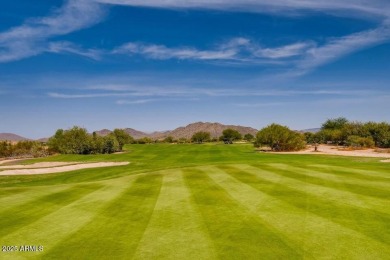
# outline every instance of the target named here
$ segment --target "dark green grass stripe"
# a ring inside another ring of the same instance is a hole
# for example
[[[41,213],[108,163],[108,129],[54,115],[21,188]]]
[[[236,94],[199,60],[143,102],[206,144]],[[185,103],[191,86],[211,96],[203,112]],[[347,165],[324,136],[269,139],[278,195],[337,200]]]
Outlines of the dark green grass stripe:
[[[102,256],[109,256],[110,259],[128,259],[133,256],[152,215],[160,190],[162,182],[162,176],[159,174],[147,174],[137,178],[129,188],[100,212],[95,218],[76,233],[57,244],[57,246],[45,254],[45,258],[54,259],[60,258],[65,259],[98,259]]]
[[[330,200],[316,196],[311,195],[302,190],[294,189],[281,183],[271,182],[261,177],[261,170],[257,175],[232,166],[218,166],[223,170],[238,180],[251,186],[278,199],[298,208],[305,210],[318,216],[322,217],[368,236],[384,243],[389,244],[390,238],[390,216],[374,210],[357,208],[346,204],[340,204]]]
[[[260,222],[258,218],[245,208],[236,203],[226,192],[207,176],[206,172],[196,169],[184,169],[184,175],[186,184],[190,190],[193,200],[202,216],[203,220],[209,231],[209,235],[214,241],[214,248],[221,259],[299,259],[303,256],[292,248],[280,237]]]
[[[49,188],[45,187],[27,188],[28,187],[7,188],[0,188],[0,212],[5,211],[11,208],[21,204],[27,203],[28,201],[32,201],[40,197],[47,195],[51,193],[58,192],[62,191],[70,187],[62,186],[53,186]]]
[[[390,190],[382,189],[368,185],[352,184],[347,182],[348,177],[345,177],[346,181],[342,182],[321,178],[322,173],[317,171],[315,172],[319,177],[310,176],[305,173],[306,169],[295,167],[288,166],[279,168],[273,164],[271,165],[259,165],[255,167],[260,167],[265,170],[272,171],[272,172],[282,176],[292,178],[297,180],[322,186],[331,188],[335,188],[339,190],[343,190],[357,194],[379,198],[385,199],[390,198]]]
[[[345,176],[349,178],[353,178],[368,181],[378,181],[386,183],[390,183],[390,166],[387,173],[378,170],[378,171],[367,170],[357,169],[350,167],[349,168],[345,167],[329,165],[313,164],[311,165],[307,165],[304,167],[319,169],[324,172],[336,175],[341,175]]]
[[[56,211],[65,206],[98,189],[102,187],[100,184],[91,184],[87,185],[79,185],[62,191],[49,194],[28,202],[11,208],[0,213],[0,237],[4,236],[37,220],[51,213]]]

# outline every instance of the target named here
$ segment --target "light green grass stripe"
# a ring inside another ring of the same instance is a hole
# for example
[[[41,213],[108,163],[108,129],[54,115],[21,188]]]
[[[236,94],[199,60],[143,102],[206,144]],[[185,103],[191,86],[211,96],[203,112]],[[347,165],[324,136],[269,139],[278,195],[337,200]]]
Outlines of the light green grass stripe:
[[[243,170],[228,166],[220,166],[218,167],[228,172],[230,175],[239,180],[250,185],[255,188],[288,204],[321,217],[327,218],[334,222],[361,233],[367,236],[387,244],[390,239],[390,233],[385,232],[390,229],[390,216],[373,210],[368,210],[350,206],[347,204],[336,204],[326,198],[312,196],[301,190],[288,187],[280,183],[274,183],[263,179],[258,175],[244,171]]]
[[[330,165],[314,164],[310,164],[309,167],[315,167],[320,168],[329,169],[333,171],[344,172],[349,173],[356,174],[369,177],[373,179],[375,179],[371,177],[376,177],[382,179],[386,179],[384,180],[390,181],[390,166],[389,168],[389,172],[384,172],[368,170],[358,169],[346,167]]]
[[[291,171],[308,176],[321,179],[327,181],[331,181],[343,184],[349,185],[349,184],[362,186],[366,186],[368,189],[373,188],[379,188],[383,189],[390,190],[390,182],[380,181],[370,181],[352,178],[350,176],[346,176],[341,174],[332,174],[316,170],[309,169],[300,167],[295,167],[287,164],[279,163],[271,163],[266,165],[268,165],[274,168]]]
[[[251,212],[243,206],[239,204],[220,187],[203,171],[195,168],[187,168],[183,170],[185,182],[191,192],[192,199],[201,215],[210,235],[214,242],[214,248],[220,259],[301,259],[302,255],[299,249],[295,249],[287,244],[282,237],[277,235],[265,225]]]
[[[157,200],[162,182],[162,178],[161,174],[155,173],[150,173],[137,176],[130,186],[125,182],[126,188],[114,199],[105,204],[94,212],[93,218],[74,233],[69,236],[64,238],[53,248],[45,255],[45,259],[98,259],[102,258],[113,259],[131,259],[148,224]]]
[[[135,255],[135,259],[215,259],[214,249],[212,247],[213,243],[208,236],[206,228],[203,224],[200,215],[193,207],[190,198],[190,194],[184,183],[181,170],[161,171],[164,176],[163,183],[152,217],[140,243]]]
[[[295,189],[303,191],[308,194],[314,197],[325,198],[332,203],[342,205],[347,205],[361,208],[366,209],[373,209],[386,214],[390,214],[389,200],[376,198],[365,196],[360,195],[345,191],[342,191],[334,188],[330,188],[319,185],[307,183],[302,181],[287,177],[280,178],[281,176],[273,172],[266,170],[261,169],[256,167],[244,164],[236,164],[232,165],[238,168],[257,175],[262,178],[268,181],[275,182],[279,182],[285,186]]]
[[[55,212],[25,226],[13,233],[0,239],[2,245],[41,245],[45,247],[43,253],[33,253],[29,252],[11,253],[4,255],[5,259],[22,259],[26,258],[30,259],[35,256],[41,258],[43,254],[48,252],[64,239],[74,233],[90,221],[98,214],[100,209],[122,193],[125,188],[131,183],[133,178],[128,178],[125,180],[117,179],[114,181],[105,181],[106,186],[77,200]],[[65,249],[64,253],[69,253],[72,248]]]
[[[240,181],[232,177],[226,172],[218,168],[210,166],[200,168],[204,171],[235,200],[255,214],[265,222],[273,229],[282,236],[286,236],[294,248],[300,248],[305,252],[304,259],[367,259],[372,257],[374,259],[384,259],[390,252],[390,247],[360,233],[333,222],[326,218],[321,217],[290,205],[274,197],[260,191],[247,184]]]
[[[96,184],[80,184],[78,185],[72,186],[65,190],[58,192],[52,193],[42,197],[40,197],[33,201],[25,203],[7,210],[0,214],[0,237],[6,236],[17,231],[30,223],[34,222],[78,200],[84,196],[103,186]]]
[[[0,213],[13,207],[16,207],[22,204],[28,203],[46,195],[62,191],[70,187],[69,185],[55,185],[51,186],[46,186],[28,187],[4,188],[0,188]]]
[[[313,170],[308,170],[304,168],[296,167],[290,165],[278,163],[273,163],[271,164],[261,165],[261,168],[271,171],[280,175],[303,181],[307,183],[310,183],[346,191],[357,194],[376,198],[385,199],[387,200],[390,196],[390,182],[388,185],[383,182],[377,182],[357,181],[356,179],[346,176],[334,175],[328,174]]]

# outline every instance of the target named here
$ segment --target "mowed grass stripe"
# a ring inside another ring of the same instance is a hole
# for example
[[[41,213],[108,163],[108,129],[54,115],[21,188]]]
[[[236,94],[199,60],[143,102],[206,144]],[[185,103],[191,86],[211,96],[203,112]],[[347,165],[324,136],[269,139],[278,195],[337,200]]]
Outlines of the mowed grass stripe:
[[[135,255],[135,259],[211,259],[215,258],[213,243],[210,239],[206,228],[203,224],[201,216],[193,207],[190,197],[190,193],[184,183],[181,170],[169,170],[163,172],[163,184],[152,217],[146,230],[140,242]]]
[[[363,185],[367,186],[367,188],[375,187],[379,188],[388,189],[390,188],[390,179],[381,179],[379,182],[375,177],[365,176],[365,179],[358,178],[354,175],[345,175],[345,173],[338,171],[329,171],[326,169],[326,165],[324,165],[324,168],[309,167],[306,165],[298,167],[283,163],[272,163],[267,165],[277,168],[284,169],[291,169],[295,172],[297,172],[313,177],[321,178],[326,180],[330,180],[341,183],[356,185],[358,186]]]
[[[345,227],[387,244],[390,242],[390,235],[388,231],[390,229],[390,220],[389,215],[368,208],[366,209],[352,206],[347,199],[341,201],[341,202],[328,198],[329,193],[323,193],[319,187],[318,194],[312,191],[311,183],[306,186],[295,182],[293,184],[285,177],[260,169],[247,165],[234,165],[234,167],[230,166],[221,166],[220,168],[224,170],[239,180],[250,185],[259,190],[277,198],[282,201],[296,207],[339,224]],[[272,186],[272,189],[267,189],[268,184]]]
[[[0,214],[0,237],[3,237],[21,228],[26,225],[52,213],[94,191],[102,186],[98,184],[91,184],[85,185],[78,185],[69,188],[63,191],[56,192],[43,196],[37,198],[37,199],[20,204],[8,209]]]
[[[189,188],[191,192],[193,201],[201,214],[209,232],[210,236],[213,240],[215,249],[220,259],[302,259],[302,255],[298,251],[290,247],[285,241],[266,226],[261,223],[256,216],[245,208],[235,202],[226,191],[221,188],[204,172],[198,169],[188,168],[183,170],[186,184]]]
[[[295,167],[290,165],[278,163],[273,163],[260,166],[264,169],[269,170],[273,172],[283,176],[292,178],[306,182],[331,188],[335,188],[339,190],[343,190],[357,194],[385,199],[390,198],[390,183],[388,184],[381,182],[365,182],[353,180],[345,176],[341,178],[339,176],[306,169],[299,167]]]
[[[128,186],[126,182],[119,180],[105,182],[105,186],[92,192],[52,213],[36,221],[22,227],[15,232],[0,239],[3,245],[34,245],[38,244],[44,246],[44,252],[31,253],[27,254],[30,260],[33,256],[42,257],[42,254],[49,252],[61,241],[75,232],[90,221],[94,216],[98,214],[100,209],[108,202],[116,197]],[[25,256],[27,255],[21,252],[6,255],[11,259]]]
[[[323,170],[327,170],[329,173],[336,174],[340,174],[340,172],[342,172],[349,177],[351,177],[365,180],[370,181],[383,181],[387,182],[390,181],[390,168],[389,166],[389,171],[385,172],[382,172],[378,170],[376,171],[369,170],[357,169],[350,167],[346,167],[330,165],[316,164],[311,164],[306,166],[310,167],[319,168]]]
[[[251,211],[276,233],[287,241],[294,249],[303,251],[303,258],[308,259],[342,259],[371,258],[380,259],[390,253],[390,249],[385,245],[369,237],[363,235],[353,230],[349,229],[326,218],[320,217],[305,210],[291,205],[281,200],[262,191],[264,187],[262,182],[260,189],[253,184],[258,183],[256,176],[251,176],[251,180],[247,175],[244,182],[234,177],[242,173],[238,169],[228,168],[225,170],[211,166],[202,168],[209,176],[233,198],[239,203]],[[346,241],[342,243],[339,241]]]
[[[109,257],[111,259],[127,259],[132,258],[148,224],[156,203],[159,194],[162,181],[161,174],[149,173],[137,177],[130,187],[128,188],[115,199],[103,208],[97,211],[93,219],[72,235],[64,239],[54,248],[44,256],[51,259],[98,259],[102,257]]]
[[[278,173],[277,169],[268,168],[265,166],[261,166],[242,164],[233,165],[248,172],[251,172],[256,174],[263,179],[273,182],[281,181],[284,186],[297,190],[303,191],[315,197],[322,198],[326,198],[328,203],[333,203],[349,206],[353,206],[357,208],[368,209],[386,214],[390,214],[390,209],[388,206],[389,202],[388,199],[375,198],[357,194],[351,192],[340,190],[336,188],[327,187],[323,185],[315,184],[296,179],[291,176],[288,177],[284,175],[281,177]],[[260,168],[258,167],[263,167],[267,169]]]
[[[17,207],[23,204],[26,204],[30,202],[38,199],[41,197],[46,196],[53,193],[59,192],[74,186],[74,185],[68,186],[70,185],[55,185],[51,186],[46,186],[28,187],[30,188],[22,187],[4,188],[0,189],[0,213],[14,207]]]

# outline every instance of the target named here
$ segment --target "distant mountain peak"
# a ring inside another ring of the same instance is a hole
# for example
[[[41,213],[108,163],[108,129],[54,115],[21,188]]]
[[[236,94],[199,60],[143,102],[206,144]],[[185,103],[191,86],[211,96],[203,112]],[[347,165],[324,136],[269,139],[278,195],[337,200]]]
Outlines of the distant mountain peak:
[[[0,140],[7,141],[18,141],[29,140],[29,139],[12,133],[0,133]]]

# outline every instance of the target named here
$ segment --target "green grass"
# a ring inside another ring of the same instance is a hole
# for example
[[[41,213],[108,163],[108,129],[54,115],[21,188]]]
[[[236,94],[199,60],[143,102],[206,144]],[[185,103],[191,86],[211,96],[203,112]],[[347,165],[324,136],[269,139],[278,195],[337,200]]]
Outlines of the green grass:
[[[390,259],[390,165],[373,158],[357,158],[316,155],[296,155],[256,153],[251,145],[224,145],[220,144],[188,145],[128,145],[126,153],[113,155],[62,155],[28,161],[26,163],[45,161],[129,161],[130,165],[33,176],[0,176],[0,246],[41,245],[45,248],[41,252],[0,252],[0,259],[342,259]]]

